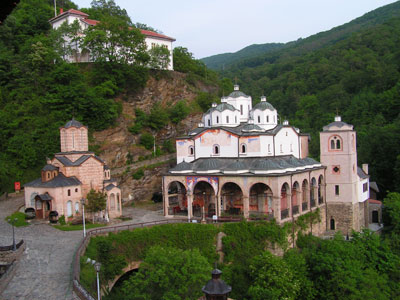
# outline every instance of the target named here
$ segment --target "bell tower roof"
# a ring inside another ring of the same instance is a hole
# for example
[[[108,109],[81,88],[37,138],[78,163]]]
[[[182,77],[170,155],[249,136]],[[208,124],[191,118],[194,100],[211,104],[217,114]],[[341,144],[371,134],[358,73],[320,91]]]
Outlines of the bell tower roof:
[[[73,118],[71,119],[73,120],[68,121],[64,126],[64,128],[77,127],[75,128],[87,127],[85,126],[81,123]]]

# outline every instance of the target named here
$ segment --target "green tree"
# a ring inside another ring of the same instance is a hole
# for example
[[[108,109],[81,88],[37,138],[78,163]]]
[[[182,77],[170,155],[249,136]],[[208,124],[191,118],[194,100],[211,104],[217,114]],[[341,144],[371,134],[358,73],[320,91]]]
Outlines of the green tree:
[[[190,299],[196,300],[202,295],[201,288],[210,278],[211,268],[206,258],[202,255],[198,249],[186,250],[181,250],[176,248],[168,247],[155,246],[149,249],[144,260],[141,265],[138,274],[130,277],[123,285],[122,290],[124,295],[124,299],[153,300],[163,299],[167,300]]]
[[[264,254],[254,257],[250,265],[250,272],[252,283],[248,291],[250,298],[255,300],[276,299],[295,299],[300,290],[301,286],[299,279],[295,277],[294,273],[285,261],[265,250]]]
[[[165,47],[158,45],[153,46],[148,52],[150,57],[149,63],[149,67],[155,69],[159,69],[163,70],[167,69],[170,62],[170,51]]]
[[[189,108],[186,104],[184,100],[182,100],[178,102],[173,106],[172,106],[169,112],[169,117],[172,122],[176,124],[177,124],[184,119],[185,119],[189,112]]]
[[[152,134],[145,132],[140,137],[140,144],[144,146],[147,150],[151,150],[153,148],[154,144],[154,138]]]
[[[86,207],[88,211],[93,213],[93,221],[94,219],[94,213],[102,211],[106,209],[107,195],[104,193],[100,191],[96,191],[92,188],[86,196],[87,200]]]

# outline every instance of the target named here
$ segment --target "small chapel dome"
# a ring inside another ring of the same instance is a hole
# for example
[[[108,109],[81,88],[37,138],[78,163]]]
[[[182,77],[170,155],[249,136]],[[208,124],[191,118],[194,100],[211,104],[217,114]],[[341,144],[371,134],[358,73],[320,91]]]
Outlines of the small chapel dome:
[[[264,96],[261,97],[261,102],[260,102],[254,106],[253,111],[257,109],[261,110],[262,111],[269,109],[268,110],[274,111],[276,109],[270,103],[266,101],[266,97]]]
[[[73,118],[73,119],[67,122],[64,126],[64,128],[76,127],[77,128],[86,127],[83,124]]]

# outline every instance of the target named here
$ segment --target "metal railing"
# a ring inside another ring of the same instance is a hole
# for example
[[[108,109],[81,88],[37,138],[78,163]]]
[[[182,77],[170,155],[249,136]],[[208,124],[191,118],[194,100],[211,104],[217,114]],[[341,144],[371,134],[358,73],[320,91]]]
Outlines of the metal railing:
[[[292,207],[292,215],[295,215],[299,213],[299,207],[300,206],[296,205]]]
[[[289,217],[289,209],[283,209],[285,210],[281,210],[281,220],[285,219]]]

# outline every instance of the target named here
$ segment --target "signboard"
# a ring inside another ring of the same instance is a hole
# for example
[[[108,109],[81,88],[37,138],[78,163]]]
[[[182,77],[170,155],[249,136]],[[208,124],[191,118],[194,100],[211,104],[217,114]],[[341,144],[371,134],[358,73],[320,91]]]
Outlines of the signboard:
[[[19,191],[20,191],[21,187],[20,182],[14,182],[14,188],[16,192]]]

